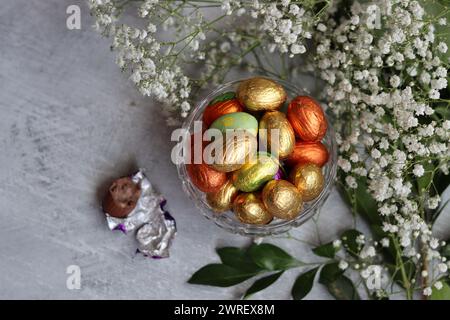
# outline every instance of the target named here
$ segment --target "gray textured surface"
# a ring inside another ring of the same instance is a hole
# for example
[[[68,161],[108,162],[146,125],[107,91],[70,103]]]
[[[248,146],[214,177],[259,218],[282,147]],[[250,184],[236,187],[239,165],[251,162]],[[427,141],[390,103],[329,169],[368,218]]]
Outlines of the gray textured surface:
[[[170,129],[165,126],[164,118],[158,111],[159,106],[140,96],[114,64],[108,40],[103,39],[90,28],[91,21],[83,2],[72,0],[2,0],[0,11],[0,125],[1,129],[0,176],[1,229],[0,238],[0,298],[116,299],[236,298],[248,284],[235,288],[223,289],[187,285],[186,280],[200,266],[217,260],[214,250],[216,246],[245,244],[248,239],[232,235],[219,229],[200,215],[181,190],[175,168],[170,161]],[[99,207],[99,200],[108,182],[113,178],[129,172],[139,166],[147,168],[147,174],[157,189],[169,199],[168,208],[177,220],[179,231],[169,259],[155,261],[133,255],[136,245],[132,238],[108,230]],[[324,241],[329,240],[350,224],[350,217],[338,194],[334,191],[323,209],[319,227]],[[257,294],[254,298],[289,299],[290,286],[299,270],[289,272],[269,290]],[[70,4],[79,4],[82,9],[82,31],[68,31],[65,26],[65,9]],[[303,260],[315,261],[307,246],[297,241],[278,239],[285,249]],[[71,291],[66,288],[66,267],[73,264],[81,266],[82,288]],[[316,243],[315,225],[309,222],[292,233],[299,238]],[[316,286],[308,298],[330,298],[327,293]],[[448,219],[441,226],[440,233],[448,230]]]

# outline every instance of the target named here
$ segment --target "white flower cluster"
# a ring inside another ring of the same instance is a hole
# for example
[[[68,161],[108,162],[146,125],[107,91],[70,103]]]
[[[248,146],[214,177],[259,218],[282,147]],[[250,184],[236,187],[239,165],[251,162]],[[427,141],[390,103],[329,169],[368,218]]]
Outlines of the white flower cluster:
[[[272,53],[277,50],[281,53],[287,53],[290,57],[307,52],[305,44],[306,39],[312,39],[311,28],[315,25],[316,21],[311,9],[315,2],[308,3],[304,3],[307,7],[299,6],[298,2],[289,0],[275,1],[265,1],[255,0],[251,1],[223,0],[222,9],[229,15],[236,13],[237,17],[246,14],[255,19],[254,24],[257,26],[259,38],[264,41],[269,52]]]
[[[447,88],[448,64],[440,59],[439,55],[447,50],[447,45],[439,40],[432,22],[418,2],[407,0],[393,0],[389,1],[375,0],[364,4],[356,1],[352,4],[350,17],[336,22],[331,18],[326,22],[327,26],[316,34],[317,44],[316,66],[320,71],[320,76],[326,83],[325,97],[337,119],[339,152],[338,164],[344,174],[348,188],[358,188],[358,181],[367,181],[368,188],[379,206],[379,213],[383,220],[383,231],[398,237],[404,257],[417,257],[419,244],[426,247],[427,259],[442,262],[437,248],[431,245],[437,240],[432,236],[430,227],[424,219],[424,203],[428,203],[428,209],[438,208],[440,196],[429,197],[431,182],[425,179],[440,170],[448,175],[449,158],[450,124],[434,107],[440,98],[440,90]],[[445,24],[441,17],[439,24]],[[441,267],[440,272],[448,269]]]
[[[185,16],[180,14],[177,21],[174,17],[177,12],[176,3],[154,0],[140,1],[137,14],[144,22],[142,27],[136,27],[120,23],[120,18],[123,9],[120,1],[106,0],[89,0],[90,9],[96,20],[95,27],[104,35],[112,38],[112,49],[117,53],[116,62],[121,69],[130,73],[130,78],[143,95],[153,97],[165,105],[165,111],[172,111],[179,110],[184,118],[191,108],[190,97],[192,84],[190,80],[184,73],[183,66],[179,61],[186,57],[198,59],[205,55],[199,50],[200,42],[206,38],[203,32],[205,22],[197,10]],[[157,32],[168,28],[173,28],[173,38],[165,41],[158,39]],[[175,123],[175,119],[169,118],[169,122]]]

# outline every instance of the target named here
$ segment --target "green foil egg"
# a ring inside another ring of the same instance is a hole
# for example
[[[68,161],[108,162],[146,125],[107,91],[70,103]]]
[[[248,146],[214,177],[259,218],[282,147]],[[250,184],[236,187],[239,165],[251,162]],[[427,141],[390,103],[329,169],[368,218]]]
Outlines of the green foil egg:
[[[253,160],[248,163],[244,164],[239,170],[233,172],[232,179],[233,185],[239,190],[245,192],[251,192],[255,191],[259,189],[268,181],[272,180],[274,176],[278,171],[279,167],[279,163],[277,159],[268,153],[264,152],[258,152],[257,156]]]
[[[246,130],[255,136],[257,136],[258,130],[258,123],[257,119],[253,116],[247,113],[243,112],[235,112],[233,113],[225,114],[214,121],[210,127],[210,128],[214,128],[219,130],[225,134],[227,130],[234,130],[238,129],[242,130]]]
[[[221,102],[229,100],[234,99],[236,96],[235,92],[226,92],[222,94],[218,96],[217,96],[212,100],[211,101],[208,105],[213,105],[219,102]]]

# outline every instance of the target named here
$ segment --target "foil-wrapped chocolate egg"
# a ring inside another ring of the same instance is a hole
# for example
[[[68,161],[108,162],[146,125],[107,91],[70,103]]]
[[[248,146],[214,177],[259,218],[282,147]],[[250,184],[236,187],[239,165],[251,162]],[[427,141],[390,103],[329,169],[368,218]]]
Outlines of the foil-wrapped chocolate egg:
[[[286,164],[290,166],[294,166],[300,163],[312,163],[317,165],[321,168],[327,162],[329,158],[329,154],[327,148],[320,142],[311,142],[299,141],[295,143],[293,152],[285,159]]]
[[[270,213],[275,217],[287,220],[292,220],[300,214],[303,203],[301,194],[293,184],[285,180],[272,180],[265,185],[262,191],[262,199],[265,206]]]
[[[253,160],[248,163],[244,164],[239,170],[233,172],[231,180],[238,190],[245,192],[250,192],[255,191],[262,187],[264,183],[275,178],[273,177],[278,173],[279,164],[278,160],[271,155],[267,153],[263,152],[258,152],[256,156]]]
[[[324,113],[319,103],[310,97],[306,96],[298,96],[290,102],[287,113],[287,117],[297,135],[304,141],[320,141],[325,136],[327,128],[327,121]]]
[[[213,122],[220,117],[226,114],[238,112],[242,112],[244,110],[242,106],[237,99],[231,99],[219,101],[206,107],[203,113],[203,122],[206,127],[210,127]]]
[[[290,180],[297,188],[302,195],[304,201],[310,201],[314,199],[319,196],[322,191],[324,187],[324,177],[321,169],[319,166],[309,163],[311,164],[299,164],[294,167],[291,171],[290,176]]]
[[[127,217],[130,212],[134,209],[139,199],[141,192],[140,186],[133,182],[132,178],[128,177],[124,177],[114,181],[109,188],[108,192],[103,201],[102,205],[103,211],[111,216],[118,218],[123,218]]]
[[[288,157],[294,149],[295,141],[295,136],[292,128],[284,113],[277,111],[269,111],[264,114],[259,123],[259,137],[260,141],[266,141],[268,149],[273,155],[277,155],[281,159]]]
[[[223,93],[219,95],[214,98],[209,102],[208,106],[216,104],[216,103],[225,101],[230,100],[236,98],[236,93],[232,91],[228,91],[228,92]]]
[[[208,164],[214,169],[221,172],[232,172],[242,167],[247,162],[255,156],[257,149],[257,141],[256,136],[253,135],[244,130],[240,131],[238,130],[231,134],[225,135],[206,146],[204,153],[205,162]]]
[[[237,130],[245,130],[257,137],[258,129],[258,122],[256,118],[250,114],[245,112],[235,112],[233,113],[229,113],[221,116],[212,123],[210,127],[212,129],[217,129],[221,131],[221,132],[225,134],[230,131]]]
[[[187,164],[186,169],[192,183],[200,190],[204,192],[213,192],[217,191],[224,185],[227,180],[227,177],[225,173],[217,171],[212,168],[204,163],[199,164]]]
[[[218,191],[209,193],[206,194],[206,200],[210,207],[216,212],[220,213],[232,209],[233,202],[238,193],[238,191],[231,181],[227,181]]]
[[[277,110],[285,101],[287,97],[285,90],[282,86],[272,80],[260,77],[255,77],[242,81],[237,90],[237,99],[250,111],[258,111]]]
[[[261,225],[268,224],[274,217],[268,212],[263,203],[259,195],[255,193],[240,193],[235,199],[233,203],[233,210],[236,216],[242,223],[251,224],[257,224]]]

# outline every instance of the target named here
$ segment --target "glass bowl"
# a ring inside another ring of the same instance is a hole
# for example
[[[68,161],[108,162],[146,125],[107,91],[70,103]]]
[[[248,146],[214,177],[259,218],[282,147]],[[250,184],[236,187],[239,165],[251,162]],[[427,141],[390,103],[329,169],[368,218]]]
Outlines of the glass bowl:
[[[213,221],[218,226],[235,234],[239,234],[245,236],[259,237],[284,233],[293,227],[297,227],[303,224],[318,212],[325,202],[329,195],[336,176],[337,152],[335,137],[333,127],[329,124],[326,135],[322,141],[329,151],[329,161],[322,168],[325,182],[324,187],[319,197],[309,202],[305,202],[301,214],[296,218],[292,220],[283,220],[275,218],[272,222],[266,225],[255,225],[242,223],[235,217],[233,212],[229,211],[222,213],[217,213],[212,210],[206,201],[206,195],[195,187],[191,182],[184,163],[177,165],[178,174],[181,180],[183,189],[205,217]],[[236,91],[238,84],[246,79],[235,80],[222,85],[208,95],[197,104],[183,124],[182,128],[190,133],[194,133],[194,121],[201,121],[204,109],[213,98],[223,93],[230,91]],[[305,95],[305,92],[297,88],[288,82],[278,79],[272,79],[283,86],[288,96],[287,101],[288,102],[298,95]],[[330,119],[327,117],[328,124]]]

